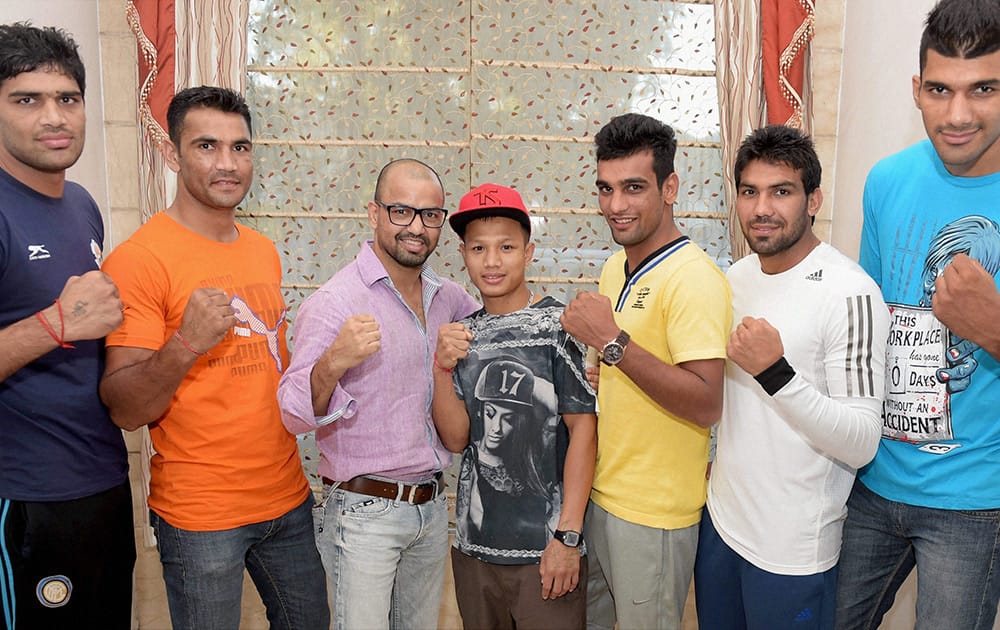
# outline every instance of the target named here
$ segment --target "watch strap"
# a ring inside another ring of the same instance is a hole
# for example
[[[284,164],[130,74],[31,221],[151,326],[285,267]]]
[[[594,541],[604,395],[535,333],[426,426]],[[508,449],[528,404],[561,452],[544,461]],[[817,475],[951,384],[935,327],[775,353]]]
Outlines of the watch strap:
[[[601,361],[606,365],[612,366],[616,365],[623,359],[625,349],[630,340],[630,335],[622,328],[618,335],[604,346],[601,352]]]
[[[628,344],[630,340],[630,336],[628,332],[623,329],[621,329],[619,333],[613,341],[623,348]]]

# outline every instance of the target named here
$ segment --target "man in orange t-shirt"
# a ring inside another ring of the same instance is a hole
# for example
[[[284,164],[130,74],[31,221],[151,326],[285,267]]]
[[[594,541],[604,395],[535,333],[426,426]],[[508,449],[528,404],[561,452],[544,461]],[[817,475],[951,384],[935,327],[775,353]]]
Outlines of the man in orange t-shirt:
[[[166,153],[168,165],[177,173],[178,189],[174,204],[150,220],[108,257],[103,269],[117,282],[125,308],[125,322],[107,341],[107,364],[100,391],[116,425],[131,431],[148,424],[156,455],[152,458],[149,506],[158,541],[173,628],[239,627],[244,567],[256,584],[273,628],[326,628],[329,624],[324,572],[315,544],[311,511],[313,499],[299,459],[296,441],[282,425],[276,399],[277,383],[287,363],[285,307],[280,289],[281,267],[275,247],[265,236],[235,222],[235,208],[251,185],[253,170],[249,109],[240,95],[220,88],[200,87],[178,92],[167,111],[170,140]]]

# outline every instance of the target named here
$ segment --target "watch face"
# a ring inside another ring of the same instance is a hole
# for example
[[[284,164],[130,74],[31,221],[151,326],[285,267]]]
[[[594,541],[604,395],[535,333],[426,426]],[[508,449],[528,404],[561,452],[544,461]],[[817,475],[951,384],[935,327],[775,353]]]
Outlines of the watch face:
[[[563,531],[557,530],[554,537],[568,547],[577,547],[580,543],[580,535],[578,532],[570,530]]]
[[[617,343],[613,342],[604,347],[602,361],[608,365],[615,365],[623,358],[624,348]]]

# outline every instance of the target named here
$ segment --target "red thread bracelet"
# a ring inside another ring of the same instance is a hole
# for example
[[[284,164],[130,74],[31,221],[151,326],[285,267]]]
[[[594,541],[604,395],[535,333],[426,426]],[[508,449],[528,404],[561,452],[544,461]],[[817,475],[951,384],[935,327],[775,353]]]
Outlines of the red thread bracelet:
[[[436,367],[441,370],[447,373],[453,373],[454,368],[446,368],[437,360],[436,351],[433,355],[433,362]]]
[[[55,302],[58,312],[60,324],[60,335],[61,343],[64,343],[65,337],[65,324],[63,312],[60,300],[56,297]]]
[[[48,321],[43,312],[39,311],[35,313],[36,318],[51,337],[55,340],[59,347],[72,349],[76,346],[65,342],[64,337],[64,321],[63,321],[61,305],[58,299],[55,302],[60,316],[61,334],[57,335],[54,329]]]
[[[203,356],[207,352],[201,352],[197,350],[188,343],[181,335],[179,329],[174,333],[174,337],[188,350],[198,356]]]

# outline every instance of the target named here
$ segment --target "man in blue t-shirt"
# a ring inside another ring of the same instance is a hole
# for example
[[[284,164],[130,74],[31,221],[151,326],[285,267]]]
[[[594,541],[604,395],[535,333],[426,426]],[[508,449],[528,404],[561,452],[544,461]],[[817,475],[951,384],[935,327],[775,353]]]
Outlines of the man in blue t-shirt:
[[[98,396],[98,382],[103,370],[103,337],[122,323],[122,306],[113,282],[99,270],[104,227],[96,203],[82,187],[66,180],[65,171],[81,157],[85,128],[84,96],[85,72],[74,41],[63,31],[20,24],[0,25],[0,349],[0,603],[3,609],[0,628],[130,628],[132,571],[136,558],[126,450],[121,432],[113,425]]]
[[[918,573],[917,628],[993,629],[1000,593],[1000,444],[1000,294],[997,283],[1000,253],[1000,0],[941,0],[929,14],[920,47],[920,75],[913,78],[913,96],[929,138],[877,163],[866,181],[860,263],[877,282],[891,311],[881,442],[874,461],[860,471],[849,501],[840,565],[836,624],[838,628],[876,628],[893,602],[896,591],[915,565]]]

